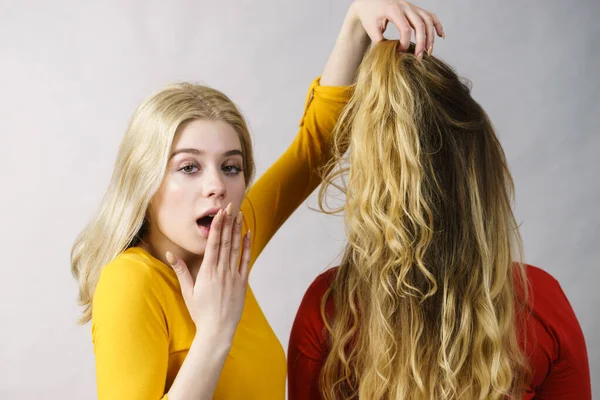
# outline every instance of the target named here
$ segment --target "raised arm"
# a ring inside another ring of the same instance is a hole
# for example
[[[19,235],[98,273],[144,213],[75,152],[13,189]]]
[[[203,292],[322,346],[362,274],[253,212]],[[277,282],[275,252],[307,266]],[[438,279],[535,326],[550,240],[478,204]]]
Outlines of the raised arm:
[[[297,137],[287,150],[252,187],[242,207],[246,220],[245,225],[254,232],[251,264],[255,260],[277,230],[293,212],[322,181],[317,171],[331,159],[330,146],[331,134],[343,109],[351,94],[351,90],[348,86],[353,84],[357,70],[370,43],[382,40],[388,21],[392,21],[403,35],[403,44],[407,49],[413,29],[419,52],[427,47],[432,50],[434,31],[443,36],[441,26],[434,15],[404,1],[372,0],[359,0],[352,3],[341,27],[339,35],[319,81],[315,81],[309,90],[304,114]]]

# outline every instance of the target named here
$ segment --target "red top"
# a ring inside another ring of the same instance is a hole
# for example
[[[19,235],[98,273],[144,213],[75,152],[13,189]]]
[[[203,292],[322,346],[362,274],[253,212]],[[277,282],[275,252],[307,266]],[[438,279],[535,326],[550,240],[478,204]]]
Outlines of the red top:
[[[584,400],[591,399],[591,387],[589,366],[585,342],[581,328],[570,304],[559,284],[551,275],[540,269],[532,266],[527,266],[527,273],[531,288],[531,298],[533,302],[533,311],[528,321],[527,337],[529,358],[533,373],[533,378],[523,399],[569,399]],[[318,387],[320,369],[327,353],[327,334],[320,312],[320,303],[325,292],[334,280],[336,268],[332,268],[317,277],[305,294],[293,324],[288,351],[288,400],[316,400],[321,399]]]

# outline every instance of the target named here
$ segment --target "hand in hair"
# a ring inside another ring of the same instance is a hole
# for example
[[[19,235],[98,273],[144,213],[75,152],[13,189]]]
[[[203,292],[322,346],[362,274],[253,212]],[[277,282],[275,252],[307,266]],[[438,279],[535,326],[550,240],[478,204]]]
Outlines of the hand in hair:
[[[435,34],[445,39],[443,28],[437,16],[430,12],[403,0],[355,0],[350,8],[348,17],[361,23],[374,44],[384,40],[383,35],[387,27],[388,22],[393,22],[400,34],[400,50],[408,51],[413,29],[415,33],[415,54],[420,59],[426,49],[428,54],[432,54]]]
[[[328,86],[344,86],[352,84],[355,80],[357,70],[369,45],[370,40],[374,45],[384,39],[383,35],[390,20],[395,25],[400,33],[400,51],[409,51],[412,32],[414,28],[416,41],[415,54],[421,60],[425,47],[430,55],[433,50],[435,32],[441,37],[445,37],[442,25],[436,15],[402,0],[355,0],[350,6],[334,48],[326,65],[321,78],[321,84]]]
[[[250,231],[246,234],[242,243],[241,235],[242,223],[242,214],[238,213],[234,218],[231,204],[224,210],[219,210],[212,222],[202,263],[194,281],[185,262],[167,251],[166,257],[177,275],[185,303],[196,326],[198,332],[202,332],[204,336],[218,336],[222,339],[232,341],[243,310],[248,282],[248,276],[250,256]]]

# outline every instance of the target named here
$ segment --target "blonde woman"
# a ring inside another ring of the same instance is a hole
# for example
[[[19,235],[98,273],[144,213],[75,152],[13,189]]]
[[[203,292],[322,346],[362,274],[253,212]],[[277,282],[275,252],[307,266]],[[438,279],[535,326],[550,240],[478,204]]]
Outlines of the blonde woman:
[[[307,291],[295,319],[288,351],[289,399],[387,399],[589,399],[591,395],[589,368],[584,338],[574,312],[556,280],[540,269],[520,263],[520,234],[511,207],[513,185],[504,154],[486,113],[470,95],[470,89],[445,62],[427,54],[419,61],[411,48],[409,52],[397,52],[397,41],[383,41],[372,49],[361,65],[353,95],[334,133],[334,156],[320,192],[321,208],[326,209],[325,192],[342,175],[346,199],[343,209],[348,242],[340,265],[319,276]]]
[[[402,31],[409,33],[405,41],[407,47],[412,25],[422,52],[433,45],[433,30],[441,31],[441,26],[432,14],[403,1],[375,1],[351,5],[337,42],[321,78],[311,85],[299,133],[292,145],[255,185],[250,186],[254,170],[251,142],[244,118],[230,99],[215,89],[185,83],[170,86],[153,95],[138,108],[122,141],[111,182],[98,212],[75,242],[72,252],[72,269],[80,284],[80,299],[84,309],[81,322],[91,321],[97,372],[98,396],[100,400],[137,399],[283,399],[285,395],[286,362],[283,350],[247,284],[251,266],[274,233],[321,181],[316,171],[330,159],[330,134],[349,95],[347,85],[351,84],[369,41],[366,31],[377,33],[381,14],[392,10]]]

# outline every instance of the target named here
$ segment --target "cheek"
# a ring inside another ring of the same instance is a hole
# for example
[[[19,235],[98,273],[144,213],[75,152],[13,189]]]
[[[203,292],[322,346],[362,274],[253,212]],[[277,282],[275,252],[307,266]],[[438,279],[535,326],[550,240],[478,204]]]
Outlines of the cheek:
[[[185,211],[187,203],[190,203],[189,199],[191,198],[189,191],[186,186],[178,182],[173,180],[163,183],[153,200],[152,209],[152,213],[156,219],[156,222],[159,226],[178,218],[177,215]]]
[[[239,208],[244,199],[246,190],[245,182],[242,178],[241,180],[230,185],[228,189],[229,197],[229,201],[230,201]]]

